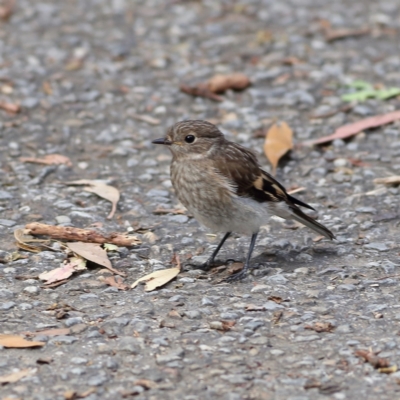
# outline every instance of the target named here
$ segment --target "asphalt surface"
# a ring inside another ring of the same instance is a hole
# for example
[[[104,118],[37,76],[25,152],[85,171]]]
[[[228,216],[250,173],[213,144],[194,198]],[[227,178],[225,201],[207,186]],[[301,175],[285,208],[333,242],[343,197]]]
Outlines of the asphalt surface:
[[[0,387],[0,399],[125,399],[270,399],[285,400],[332,399],[400,399],[400,372],[385,373],[355,353],[363,349],[385,359],[392,372],[400,365],[399,240],[399,188],[373,184],[375,178],[400,174],[400,137],[398,122],[317,148],[299,145],[304,141],[330,134],[343,124],[399,109],[400,101],[371,99],[348,108],[340,98],[355,79],[387,87],[400,87],[400,5],[397,0],[330,1],[324,0],[244,1],[65,1],[18,0],[12,16],[0,25],[0,103],[21,104],[17,115],[0,110],[0,259],[0,334],[31,333],[30,337],[46,343],[41,348],[17,349],[0,347],[0,377],[27,369],[27,377]],[[250,237],[235,235],[229,239],[217,259],[220,267],[206,274],[194,267],[210,255],[218,240],[187,214],[155,214],[156,208],[180,209],[169,179],[170,154],[166,149],[151,144],[151,140],[162,137],[171,124],[187,118],[208,120],[218,125],[228,138],[253,149],[267,170],[271,168],[263,153],[263,133],[276,118],[293,127],[296,147],[280,166],[276,176],[287,188],[304,187],[296,196],[318,209],[319,220],[335,233],[338,241],[321,240],[310,230],[274,218],[262,229],[254,253],[252,274],[239,283],[219,283],[222,277],[244,260]],[[56,288],[44,288],[37,275],[58,267],[64,256],[60,251],[46,251],[36,254],[20,251],[26,258],[5,262],[16,249],[13,231],[35,221],[84,227],[97,226],[105,232],[134,232],[144,243],[134,248],[122,248],[110,256],[113,266],[125,272],[127,285],[148,272],[170,267],[174,253],[179,255],[185,270],[161,290],[145,293],[143,286],[125,292],[108,286],[99,277],[107,274],[95,265]],[[218,73],[243,72],[252,80],[252,86],[241,92],[226,91],[221,102],[189,96],[179,91],[180,83],[198,84]],[[100,179],[120,189],[121,197],[115,217],[107,221],[110,203],[64,182],[78,179]],[[21,157],[40,157],[56,153],[69,157],[73,166],[46,166],[20,161]],[[324,31],[330,23],[333,29],[369,29],[362,34],[329,41]],[[36,332],[58,328],[69,328],[69,334],[53,336]]]

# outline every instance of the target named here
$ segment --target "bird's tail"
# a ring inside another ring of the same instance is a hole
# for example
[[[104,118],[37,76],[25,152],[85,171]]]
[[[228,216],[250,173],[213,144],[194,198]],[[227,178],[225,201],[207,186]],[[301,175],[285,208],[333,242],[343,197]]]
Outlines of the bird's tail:
[[[296,206],[289,206],[285,205],[288,207],[276,207],[274,210],[275,214],[283,218],[288,219],[292,219],[297,221],[308,227],[318,233],[326,237],[331,240],[335,238],[334,234],[330,230],[320,223],[306,214]]]

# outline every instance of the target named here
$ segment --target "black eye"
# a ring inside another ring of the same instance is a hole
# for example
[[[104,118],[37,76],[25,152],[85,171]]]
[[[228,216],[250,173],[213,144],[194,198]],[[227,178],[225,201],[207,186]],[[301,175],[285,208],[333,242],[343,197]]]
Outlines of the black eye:
[[[191,135],[187,135],[185,138],[185,142],[189,143],[189,144],[194,142],[195,140],[195,136]]]

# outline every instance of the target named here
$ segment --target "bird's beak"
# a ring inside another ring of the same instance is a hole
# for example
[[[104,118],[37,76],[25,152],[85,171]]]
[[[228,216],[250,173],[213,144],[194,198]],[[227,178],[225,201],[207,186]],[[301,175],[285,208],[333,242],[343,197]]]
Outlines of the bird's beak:
[[[152,143],[154,144],[171,145],[172,145],[172,141],[171,141],[166,138],[158,138],[160,139],[153,140]]]

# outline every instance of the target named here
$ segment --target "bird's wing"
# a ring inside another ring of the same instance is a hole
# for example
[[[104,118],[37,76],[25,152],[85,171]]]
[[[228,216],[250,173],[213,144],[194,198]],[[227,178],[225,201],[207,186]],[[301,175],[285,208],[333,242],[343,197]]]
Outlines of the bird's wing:
[[[230,182],[235,191],[238,196],[251,198],[258,202],[265,203],[269,203],[270,209],[277,215],[287,219],[294,219],[302,223],[317,232],[331,239],[335,237],[332,232],[309,216],[304,213],[298,206],[301,206],[313,210],[314,208],[298,199],[288,194],[285,188],[274,178],[268,173],[260,168],[256,156],[249,150],[235,143],[229,142],[221,152],[213,157],[213,164],[216,170]]]

